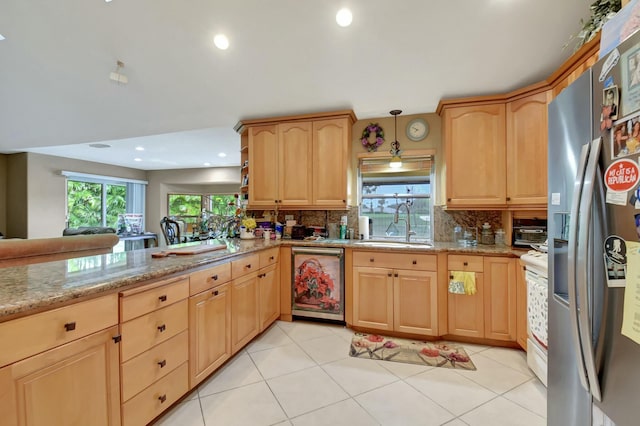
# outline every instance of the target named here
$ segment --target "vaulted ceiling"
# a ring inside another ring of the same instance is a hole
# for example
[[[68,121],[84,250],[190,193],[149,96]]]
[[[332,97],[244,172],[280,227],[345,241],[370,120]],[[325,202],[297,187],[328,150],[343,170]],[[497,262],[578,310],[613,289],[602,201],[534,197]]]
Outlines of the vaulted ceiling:
[[[0,152],[8,153],[26,150],[145,169],[168,169],[239,164],[239,138],[231,128],[240,119],[352,108],[359,119],[386,116],[391,109],[400,108],[406,114],[433,112],[440,98],[501,93],[544,79],[573,52],[562,47],[581,29],[580,19],[588,17],[590,0],[243,0],[231,1],[189,0],[1,0],[0,11],[0,81]],[[353,11],[353,24],[345,29],[336,24],[335,14],[343,6]],[[129,79],[126,85],[108,79],[118,60],[125,64],[119,71]],[[227,51],[215,48],[212,37],[220,32],[226,34],[231,44]],[[98,150],[87,145],[98,141],[112,146]],[[143,146],[146,151],[134,152],[135,146]]]

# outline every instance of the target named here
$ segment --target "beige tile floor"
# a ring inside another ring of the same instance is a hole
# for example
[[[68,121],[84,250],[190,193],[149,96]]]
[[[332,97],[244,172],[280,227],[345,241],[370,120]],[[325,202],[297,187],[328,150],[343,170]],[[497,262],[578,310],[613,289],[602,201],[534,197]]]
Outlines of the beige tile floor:
[[[525,352],[477,345],[464,345],[478,371],[467,371],[353,358],[348,355],[352,332],[344,327],[299,321],[291,322],[277,322],[235,356],[222,368],[156,422],[157,426],[309,425],[356,426],[360,425],[537,426],[546,424],[546,389],[527,367]]]

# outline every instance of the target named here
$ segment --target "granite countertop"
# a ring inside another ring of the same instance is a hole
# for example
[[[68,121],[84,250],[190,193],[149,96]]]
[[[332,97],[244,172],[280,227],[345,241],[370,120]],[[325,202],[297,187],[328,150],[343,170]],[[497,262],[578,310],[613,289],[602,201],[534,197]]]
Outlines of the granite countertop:
[[[366,250],[387,251],[413,251],[459,253],[489,255],[519,256],[527,251],[495,246],[459,247],[451,243],[436,243],[432,245],[402,246],[392,248],[369,246],[358,240],[331,240],[309,241],[299,240],[266,241],[261,239],[251,240],[234,240],[223,240],[228,248],[195,255],[172,256],[156,259],[151,257],[152,253],[162,251],[162,248],[154,248],[41,263],[3,268],[0,277],[0,322],[31,313],[53,308],[77,299],[95,296],[149,280],[159,278],[227,260],[233,257],[281,245],[329,247],[341,247]],[[202,244],[200,242],[180,245],[182,246]]]

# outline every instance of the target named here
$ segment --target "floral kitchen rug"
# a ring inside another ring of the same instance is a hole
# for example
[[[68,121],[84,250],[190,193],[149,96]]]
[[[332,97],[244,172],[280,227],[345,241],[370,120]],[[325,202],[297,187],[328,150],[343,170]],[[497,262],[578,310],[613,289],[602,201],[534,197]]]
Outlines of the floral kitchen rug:
[[[350,348],[350,356],[354,357],[408,363],[439,367],[454,368],[468,370],[476,370],[475,366],[462,346],[446,342],[430,342],[389,337],[372,334],[354,333]]]

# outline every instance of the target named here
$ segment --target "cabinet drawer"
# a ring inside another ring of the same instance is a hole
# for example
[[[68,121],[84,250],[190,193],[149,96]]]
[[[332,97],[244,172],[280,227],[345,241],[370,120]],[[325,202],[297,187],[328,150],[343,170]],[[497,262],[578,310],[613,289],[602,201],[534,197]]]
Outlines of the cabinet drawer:
[[[174,337],[127,361],[121,366],[122,376],[122,402],[127,401],[152,383],[165,376],[182,364],[188,360],[188,331],[185,330]]]
[[[172,305],[127,322],[121,324],[121,332],[122,336],[121,349],[121,361],[124,362],[158,344],[167,340],[188,328],[188,300],[183,300]]]
[[[279,256],[279,247],[268,249],[260,252],[259,255],[260,268],[263,268],[269,266],[278,262]]]
[[[448,271],[464,271],[483,272],[483,256],[463,255],[448,255]]]
[[[91,334],[117,324],[118,320],[118,296],[115,294],[109,295],[25,317],[5,322],[0,324],[0,367]]]
[[[189,295],[192,296],[218,285],[228,282],[231,278],[231,263],[229,262],[224,264],[212,267],[201,271],[195,272],[190,275],[190,288]]]
[[[122,292],[120,320],[122,322],[141,316],[156,310],[170,305],[180,300],[188,298],[189,292],[189,277],[182,277],[161,281]]]
[[[243,276],[247,274],[258,270],[260,266],[259,259],[259,254],[256,254],[244,256],[239,259],[231,261],[232,274],[232,278],[235,279]]]
[[[188,366],[186,362],[170,373],[150,386],[125,403],[122,408],[123,426],[144,426],[170,406],[188,391]]]
[[[403,253],[398,252],[394,253],[379,251],[353,251],[353,266],[380,267],[396,269],[437,271],[437,255],[420,254],[403,252]]]

